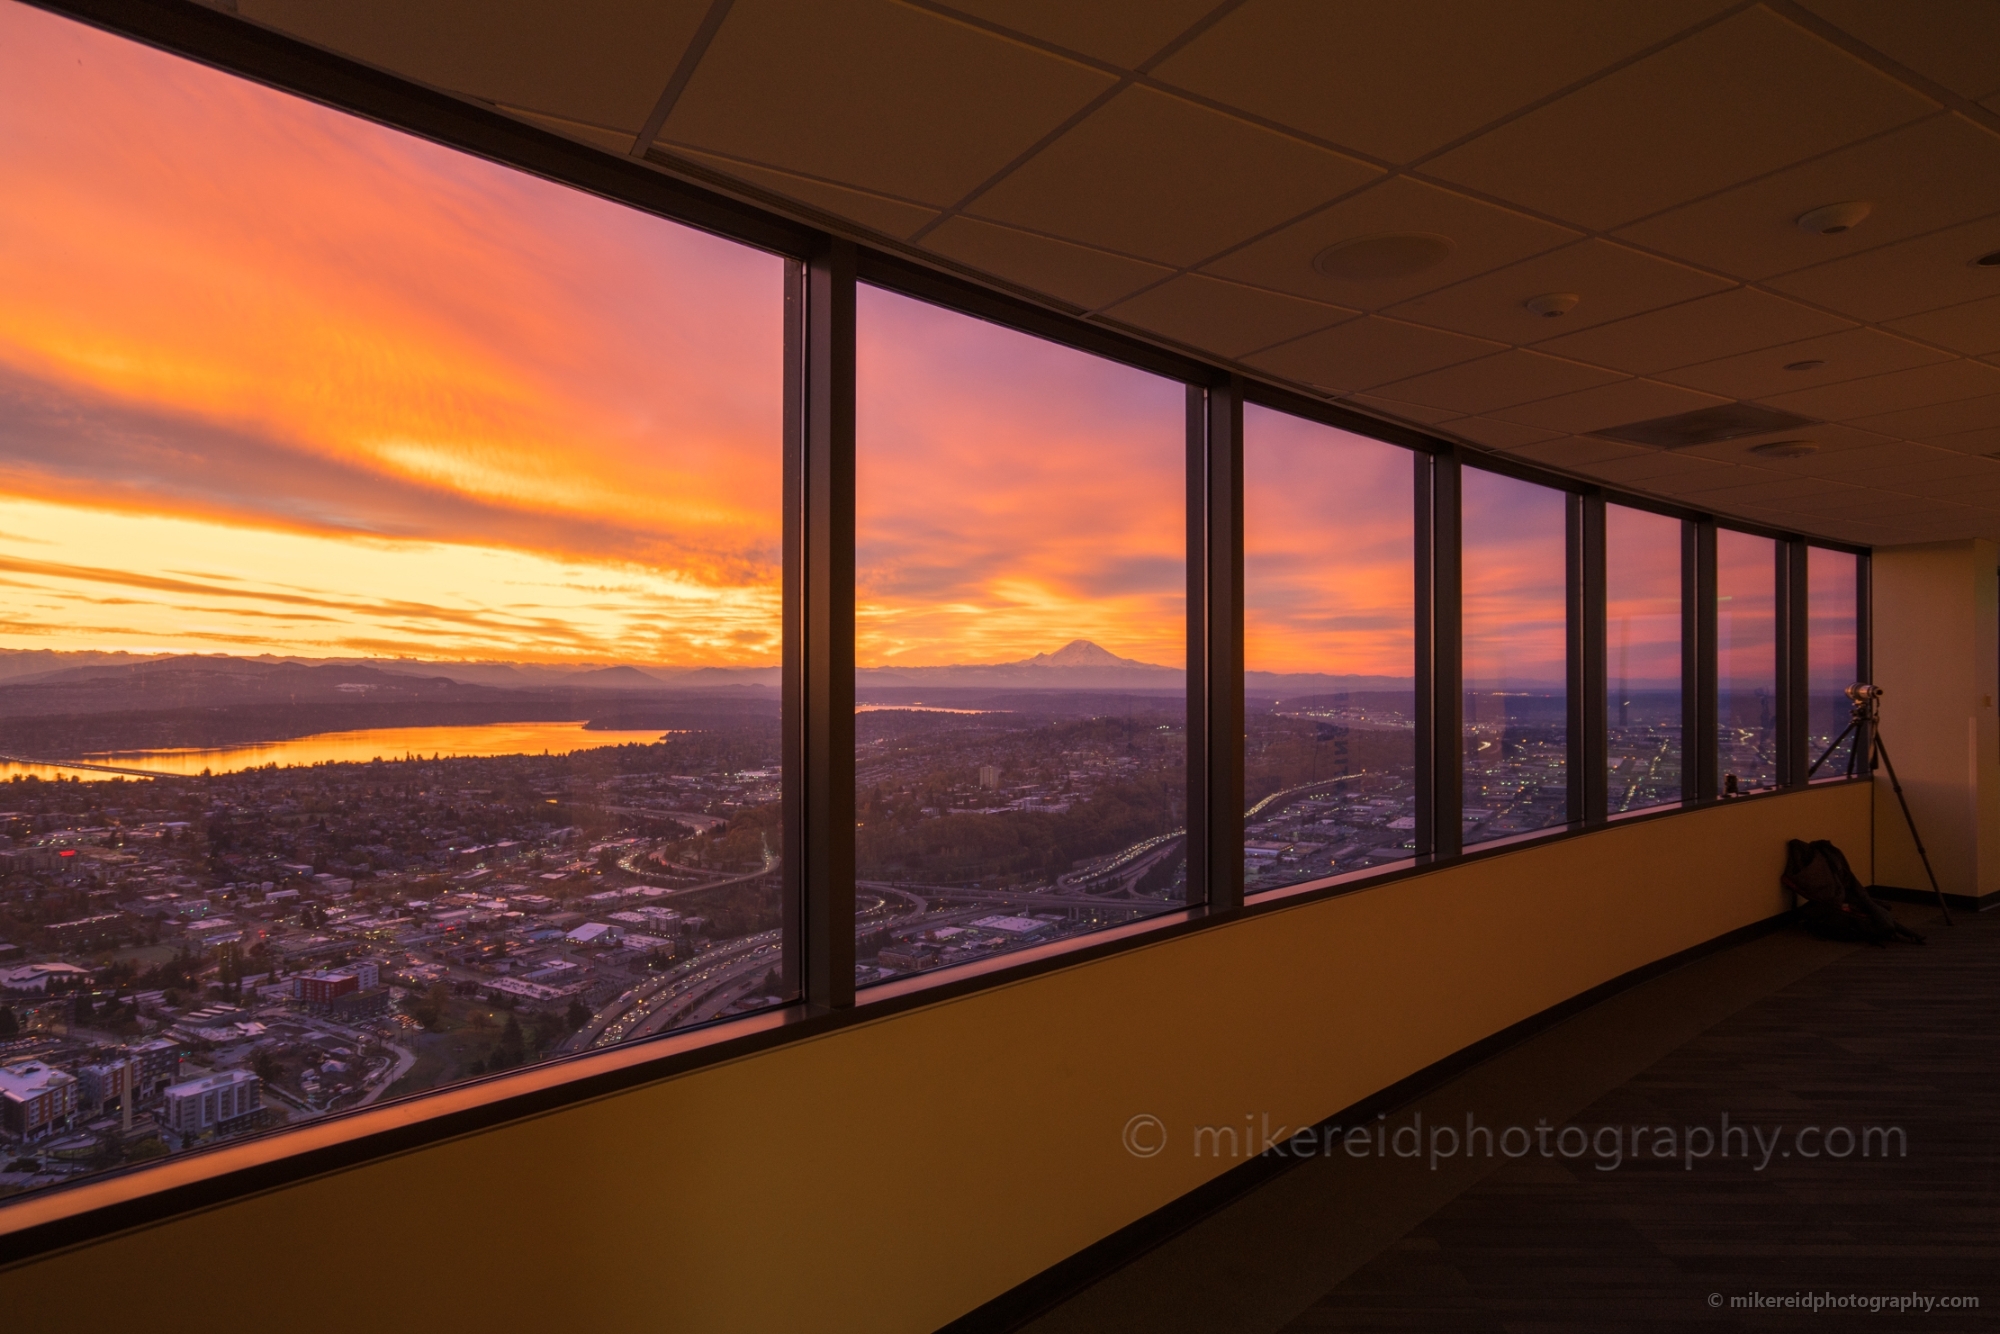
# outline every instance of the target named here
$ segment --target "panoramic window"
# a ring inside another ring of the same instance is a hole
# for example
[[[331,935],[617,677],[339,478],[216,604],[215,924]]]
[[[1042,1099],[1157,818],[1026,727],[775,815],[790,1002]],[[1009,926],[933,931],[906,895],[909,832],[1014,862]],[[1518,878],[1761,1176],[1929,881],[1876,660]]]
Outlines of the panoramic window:
[[[1462,666],[1464,686],[1463,837],[1467,845],[1562,825],[1568,821],[1567,704],[1567,495],[1560,491],[1470,468],[1463,471],[1463,559]]]
[[[1401,861],[1416,856],[1413,467],[1410,451],[1249,404],[1245,409],[1245,889],[1249,893]]]
[[[1776,592],[1776,543],[1770,539],[1721,528],[1717,533],[1717,713],[1720,796],[1774,789],[1777,783]]]
[[[1858,650],[1858,556],[1818,547],[1808,547],[1808,764],[1818,763],[1815,780],[1846,777],[1853,739],[1834,744],[1843,735],[1851,715],[1846,687],[1861,679]]]
[[[1613,815],[1682,801],[1682,523],[1675,519],[1619,505],[1606,505],[1606,688],[1608,811]]]
[[[16,1192],[782,1001],[778,864],[783,261],[10,3],[0,7],[0,629],[0,713],[7,737],[0,806],[0,1193]]]
[[[1061,939],[1184,905],[1186,897],[1186,393],[1184,385],[879,289],[863,287],[857,297],[857,981],[863,984]]]

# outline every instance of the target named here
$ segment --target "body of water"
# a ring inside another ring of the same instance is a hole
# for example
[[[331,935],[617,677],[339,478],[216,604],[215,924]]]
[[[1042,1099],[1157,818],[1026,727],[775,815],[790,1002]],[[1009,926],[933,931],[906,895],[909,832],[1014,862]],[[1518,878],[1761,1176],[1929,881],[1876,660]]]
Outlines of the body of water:
[[[652,744],[666,735],[665,729],[588,731],[583,721],[566,722],[513,722],[476,725],[396,728],[323,733],[293,739],[225,747],[103,753],[74,757],[88,763],[168,775],[233,772],[272,764],[287,767],[333,762],[363,762],[420,757],[486,757],[519,754],[559,754],[621,744]],[[26,776],[104,781],[116,775],[100,771],[8,763],[0,764],[0,781]]]
[[[966,715],[979,715],[1000,712],[1011,712],[1006,710],[998,710],[933,706],[921,704],[862,703],[856,705],[856,712],[861,713],[881,711],[908,711]]]

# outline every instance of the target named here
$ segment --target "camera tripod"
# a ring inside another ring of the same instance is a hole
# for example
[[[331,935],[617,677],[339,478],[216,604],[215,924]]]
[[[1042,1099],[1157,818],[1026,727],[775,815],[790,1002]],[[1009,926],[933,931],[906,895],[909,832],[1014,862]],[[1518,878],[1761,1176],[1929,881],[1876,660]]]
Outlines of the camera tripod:
[[[1868,767],[1871,776],[1878,767],[1885,769],[1946,924],[1955,925],[1890,757],[1880,735],[1879,723],[1881,688],[1861,682],[1845,688],[1851,702],[1850,721],[1808,770],[1806,777],[1808,782],[1829,757],[1850,737],[1854,740],[1846,760],[1846,777],[1857,777],[1861,751],[1860,742],[1865,727],[1869,745]]]

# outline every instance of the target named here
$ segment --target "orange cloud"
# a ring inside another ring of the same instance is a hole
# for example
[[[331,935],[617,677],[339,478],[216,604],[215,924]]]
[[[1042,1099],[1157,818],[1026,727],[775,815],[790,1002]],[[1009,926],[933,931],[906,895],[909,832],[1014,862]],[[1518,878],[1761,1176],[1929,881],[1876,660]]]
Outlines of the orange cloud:
[[[1567,500],[1562,492],[1468,467],[1463,473],[1463,676],[1469,688],[1564,687],[1567,672]]]
[[[371,560],[379,588],[344,582],[340,542],[356,535],[404,540],[410,562],[455,545],[506,552],[609,583],[638,574],[686,593],[654,601],[650,626],[623,639],[559,615],[522,633],[533,652],[640,655],[736,642],[739,661],[766,657],[774,640],[780,516],[782,260],[270,90],[17,4],[0,5],[0,410],[0,497],[205,522],[226,532],[281,531],[322,540],[291,553],[305,565],[267,572],[359,604],[407,582]],[[706,622],[708,604],[752,590],[767,604],[770,633]],[[501,585],[464,590],[467,605],[503,604],[511,594]],[[388,609],[377,609],[373,638],[408,630]],[[218,603],[204,613],[221,637],[232,614]],[[167,604],[186,590],[152,589]]]
[[[857,655],[861,666],[1016,660],[1085,637],[1123,656],[1174,666],[1185,663],[1185,391],[1183,385],[884,291],[864,288],[859,298],[857,362]]]
[[[1251,405],[1245,408],[1245,536],[1246,664],[1251,670],[1414,677],[1414,538],[1413,461],[1409,451]]]

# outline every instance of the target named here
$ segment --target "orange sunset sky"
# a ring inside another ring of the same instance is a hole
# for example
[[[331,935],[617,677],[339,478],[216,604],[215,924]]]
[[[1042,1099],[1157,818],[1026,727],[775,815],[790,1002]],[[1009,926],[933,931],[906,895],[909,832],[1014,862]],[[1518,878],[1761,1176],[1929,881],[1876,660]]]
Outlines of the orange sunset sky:
[[[0,0],[0,563],[0,647],[718,664],[773,663],[778,652],[782,260]],[[1184,388],[1170,381],[884,292],[863,290],[859,308],[859,660],[866,665],[1009,661],[1086,637],[1121,655],[1177,666],[1185,662]],[[1253,406],[1246,414],[1248,659],[1253,670],[1410,676],[1412,583],[1409,454]],[[1562,681],[1562,505],[1555,493],[1508,483],[1468,487],[1467,678]],[[1649,628],[1630,648],[1634,677],[1667,675],[1674,648]]]

